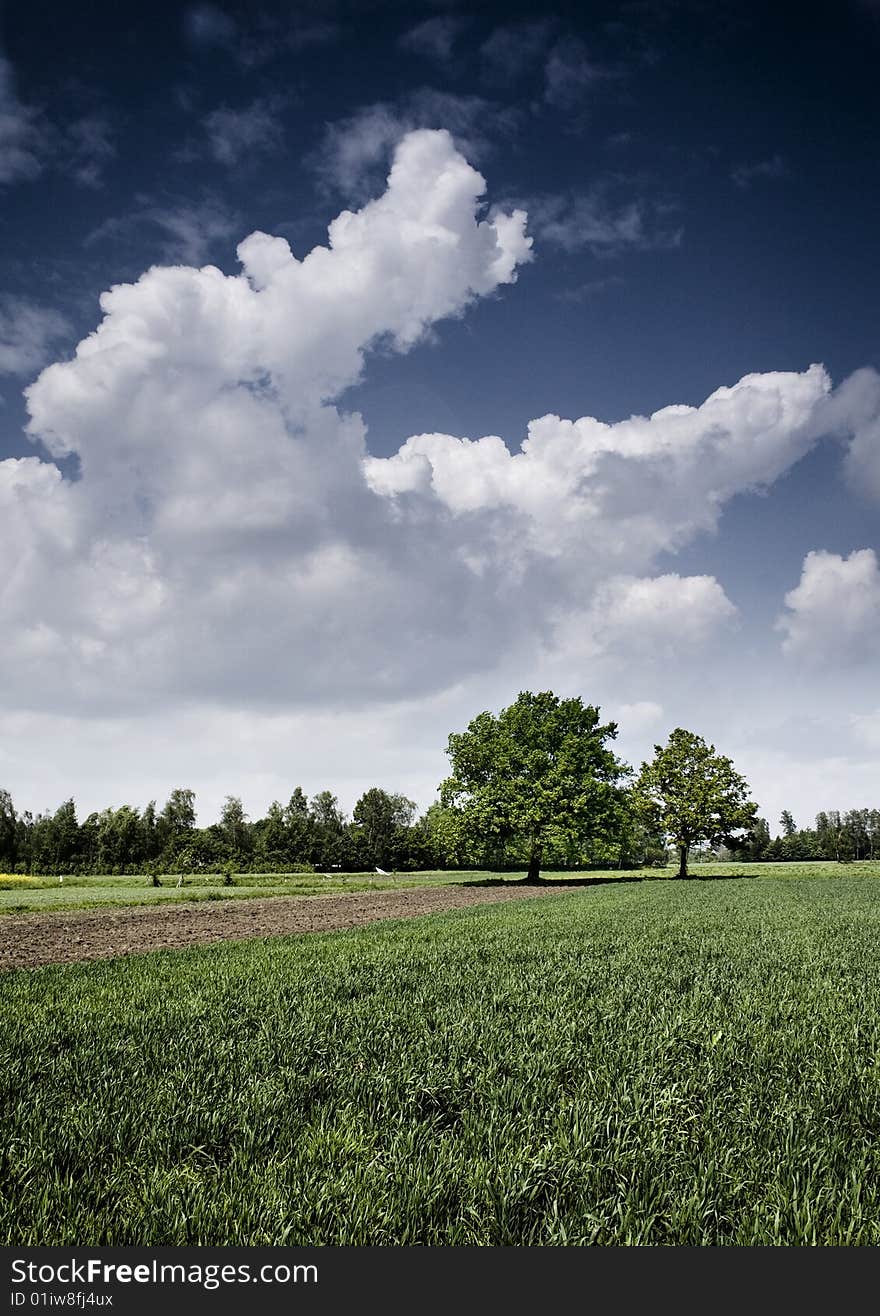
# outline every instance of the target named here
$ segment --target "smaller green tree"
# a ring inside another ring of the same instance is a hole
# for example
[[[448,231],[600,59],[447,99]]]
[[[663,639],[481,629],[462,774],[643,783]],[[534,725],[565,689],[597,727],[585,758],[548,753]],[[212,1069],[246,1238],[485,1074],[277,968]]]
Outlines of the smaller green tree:
[[[647,827],[661,831],[674,843],[679,855],[679,878],[687,878],[689,851],[696,842],[706,841],[712,844],[736,845],[755,826],[758,806],[749,800],[749,787],[744,778],[734,770],[731,759],[717,754],[714,747],[692,732],[677,727],[671,734],[666,746],[655,745],[655,758],[643,764],[632,793],[633,806]]]

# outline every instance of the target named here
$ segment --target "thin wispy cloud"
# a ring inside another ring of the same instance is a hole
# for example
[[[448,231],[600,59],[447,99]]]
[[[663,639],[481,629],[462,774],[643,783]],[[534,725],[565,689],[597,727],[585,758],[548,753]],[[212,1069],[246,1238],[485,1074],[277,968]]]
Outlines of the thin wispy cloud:
[[[202,266],[219,244],[229,243],[240,222],[236,214],[215,197],[205,196],[198,200],[157,201],[149,196],[136,197],[137,207],[126,215],[110,217],[86,236],[84,245],[91,247],[109,241],[121,243],[131,250],[142,249],[144,242],[155,245],[156,259],[198,267]]]
[[[327,190],[340,193],[355,200],[367,197],[374,188],[379,172],[384,171],[394,146],[406,132],[406,114],[390,104],[379,103],[363,108],[351,117],[326,126],[321,144],[308,158],[309,163]]]
[[[423,21],[410,28],[402,34],[398,41],[399,46],[404,50],[429,59],[441,65],[447,65],[453,60],[457,40],[468,26],[471,20],[460,15],[440,15]]]
[[[258,99],[239,109],[222,106],[208,113],[202,121],[210,154],[216,162],[231,168],[257,155],[275,153],[283,147],[283,132],[279,117],[283,102],[280,97],[267,97]]]
[[[51,359],[60,341],[70,336],[73,328],[66,316],[54,308],[36,303],[26,298],[4,294],[0,296],[0,373],[28,378],[33,376]]]
[[[217,201],[206,201],[197,204],[166,207],[156,206],[147,211],[146,219],[160,230],[165,236],[162,248],[163,259],[175,260],[185,265],[200,266],[218,244],[227,242],[234,233],[237,222],[237,217]]]
[[[258,68],[282,57],[333,42],[340,35],[340,28],[335,22],[301,15],[295,10],[282,14],[258,10],[249,11],[246,18],[234,18],[224,9],[207,2],[184,10],[183,27],[185,38],[194,49],[207,53],[222,51],[244,70]]]
[[[537,238],[570,254],[585,250],[598,257],[615,256],[625,252],[676,248],[682,244],[683,229],[680,223],[670,221],[666,205],[639,198],[616,202],[602,185],[596,185],[591,192],[583,193],[546,195],[522,199],[532,218],[532,226]]]
[[[64,169],[76,182],[85,187],[96,188],[102,185],[104,171],[117,154],[113,125],[107,115],[97,112],[83,116],[68,123],[64,136]]]
[[[553,20],[547,19],[497,27],[493,30],[480,47],[485,74],[493,81],[513,81],[537,65],[544,55],[552,39],[555,24]]]
[[[51,142],[50,132],[42,114],[36,107],[24,103],[18,96],[13,69],[8,59],[0,55],[0,185],[36,178],[44,169]]]
[[[619,275],[610,275],[603,278],[588,280],[572,286],[567,286],[558,291],[556,295],[558,300],[575,304],[591,303],[600,297],[623,285],[624,279]]]
[[[193,6],[184,11],[184,29],[188,38],[194,46],[205,48],[214,47],[229,48],[233,47],[238,31],[237,25],[230,15],[213,4],[206,3]]]
[[[0,55],[0,184],[12,184],[35,179],[46,173],[66,176],[79,185],[90,188],[100,187],[105,167],[115,158],[117,151],[114,128],[110,115],[98,108],[79,115],[64,114],[51,118],[46,107],[23,103],[17,92],[14,71],[8,59]]]
[[[768,158],[738,165],[731,171],[731,178],[736,187],[744,190],[749,188],[757,182],[787,179],[791,176],[791,171],[785,160],[780,155],[776,154]]]
[[[618,72],[605,66],[594,58],[583,41],[577,38],[570,38],[556,43],[547,56],[544,72],[544,99],[551,106],[560,110],[572,110],[578,107],[602,85],[619,76]]]
[[[409,132],[419,128],[442,128],[451,133],[458,147],[470,158],[479,162],[491,151],[493,142],[512,135],[522,120],[522,110],[479,96],[457,94],[425,87],[419,89],[395,102],[379,103],[362,108],[354,115],[326,126],[322,143],[307,159],[329,193],[340,193],[351,201],[362,201],[374,193],[383,182],[394,146]]]

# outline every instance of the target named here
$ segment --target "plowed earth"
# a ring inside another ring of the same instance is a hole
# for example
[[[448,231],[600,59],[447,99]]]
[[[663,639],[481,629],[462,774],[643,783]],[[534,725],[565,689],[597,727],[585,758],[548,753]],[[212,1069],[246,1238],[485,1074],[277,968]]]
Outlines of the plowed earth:
[[[0,969],[27,968],[186,947],[220,941],[320,932],[351,928],[381,920],[407,918],[477,905],[559,894],[560,888],[512,884],[495,887],[450,886],[328,896],[253,898],[248,900],[184,903],[161,907],[149,906],[15,915],[0,918]]]

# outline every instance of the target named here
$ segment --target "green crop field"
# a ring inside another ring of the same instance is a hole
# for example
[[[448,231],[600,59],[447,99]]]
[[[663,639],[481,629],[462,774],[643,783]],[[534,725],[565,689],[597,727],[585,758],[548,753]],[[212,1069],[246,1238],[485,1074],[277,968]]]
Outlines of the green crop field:
[[[0,875],[0,914],[123,905],[171,904],[183,901],[215,900],[288,895],[315,895],[443,884],[478,883],[522,880],[523,872],[497,873],[481,871],[428,871],[396,874],[388,877],[366,872],[350,873],[237,874],[232,885],[225,885],[220,874],[186,875],[178,888],[176,875],[163,875],[157,888],[147,876],[78,875],[63,878]],[[694,877],[705,878],[734,876],[788,878],[808,876],[880,876],[880,860],[845,864],[826,862],[740,864],[735,862],[694,864],[692,870]],[[580,872],[548,872],[543,875],[547,881],[598,881],[676,878],[677,867],[663,869],[599,870]]]
[[[6,974],[0,980],[0,1077],[4,1128],[0,1146],[0,1236],[6,1244],[880,1244],[880,883],[845,877],[609,884],[508,904],[330,934],[251,942]]]

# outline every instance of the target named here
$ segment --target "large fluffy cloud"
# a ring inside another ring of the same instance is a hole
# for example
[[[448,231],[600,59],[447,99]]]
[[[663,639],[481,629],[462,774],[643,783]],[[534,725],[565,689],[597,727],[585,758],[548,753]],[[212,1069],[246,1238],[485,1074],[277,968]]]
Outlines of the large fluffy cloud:
[[[5,464],[2,484],[6,526],[19,526],[10,550],[16,567],[2,602],[7,629],[41,636],[42,651],[19,664],[7,653],[6,696],[110,707],[179,696],[278,700],[353,697],[433,684],[440,665],[452,676],[472,663],[503,614],[502,589],[494,608],[480,605],[471,569],[462,554],[393,530],[393,510],[369,490],[363,477],[364,427],[359,417],[341,415],[329,401],[358,379],[367,349],[378,342],[404,352],[439,318],[461,313],[470,301],[512,281],[531,251],[521,212],[478,219],[485,181],[455,150],[447,133],[422,131],[400,144],[383,196],[331,223],[328,243],[297,260],[284,240],[256,232],[239,244],[243,273],[230,278],[215,268],[154,267],[135,284],[115,286],[100,299],[105,318],[70,361],[50,366],[28,391],[31,430],[55,455],[78,454],[82,479],[64,485],[54,467],[33,461]]]

